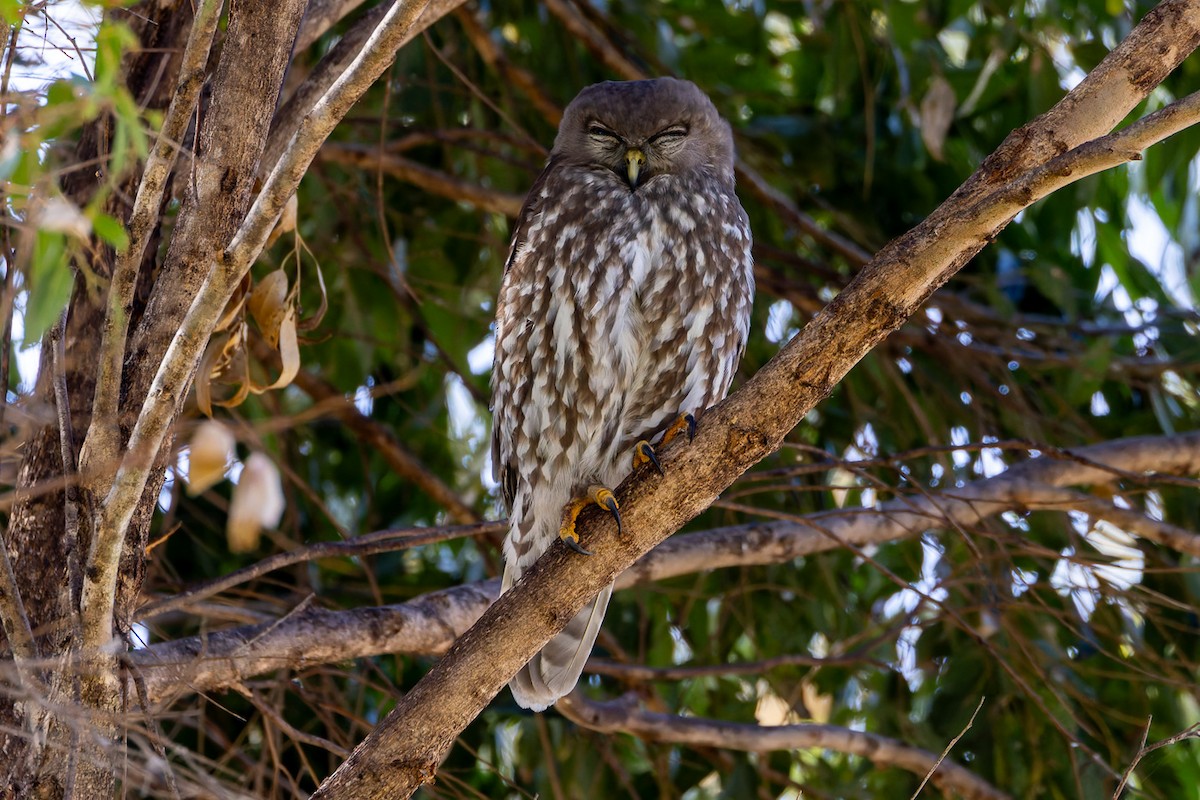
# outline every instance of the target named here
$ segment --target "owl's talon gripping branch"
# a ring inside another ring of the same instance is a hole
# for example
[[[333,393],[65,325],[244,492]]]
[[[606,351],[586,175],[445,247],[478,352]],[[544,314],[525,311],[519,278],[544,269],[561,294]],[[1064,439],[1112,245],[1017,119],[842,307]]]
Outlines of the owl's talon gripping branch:
[[[683,413],[672,425],[666,432],[663,437],[662,444],[665,445],[681,432],[686,429],[689,442],[694,441],[697,428],[697,422],[695,416],[690,413]]]
[[[673,439],[686,429],[689,442],[694,440],[697,424],[695,416],[690,413],[683,413],[671,424],[664,433],[659,448],[664,447]],[[661,475],[666,475],[656,454],[655,449],[646,439],[638,441],[634,447],[633,462],[633,467],[636,468],[650,462]]]
[[[651,463],[660,475],[666,475],[652,445],[646,440],[640,440],[635,446],[634,450],[633,463],[635,468],[647,463]]]
[[[592,555],[591,551],[587,550],[580,545],[576,524],[579,513],[588,505],[595,504],[610,512],[615,518],[619,536],[623,533],[621,517],[619,511],[619,505],[611,490],[602,486],[591,486],[588,491],[587,495],[573,499],[564,509],[563,517],[559,532],[559,536],[569,548],[583,555]]]

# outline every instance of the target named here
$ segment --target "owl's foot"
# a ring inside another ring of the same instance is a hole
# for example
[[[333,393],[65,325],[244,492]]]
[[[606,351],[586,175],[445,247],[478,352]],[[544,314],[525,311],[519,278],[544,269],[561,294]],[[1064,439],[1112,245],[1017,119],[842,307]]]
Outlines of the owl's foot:
[[[690,443],[694,438],[697,424],[694,416],[690,413],[684,413],[665,431],[658,447],[664,447],[678,435],[686,430]],[[654,448],[648,441],[643,439],[635,444],[633,458],[633,465],[634,469],[650,462],[660,474],[665,474]]]
[[[589,487],[585,496],[575,498],[565,507],[559,533],[560,537],[567,546],[576,552],[586,556],[593,554],[581,546],[576,528],[576,522],[579,514],[587,505],[595,504],[608,511],[615,517],[619,536],[622,532],[622,524],[619,509],[619,505],[611,490],[603,486],[596,485]]]

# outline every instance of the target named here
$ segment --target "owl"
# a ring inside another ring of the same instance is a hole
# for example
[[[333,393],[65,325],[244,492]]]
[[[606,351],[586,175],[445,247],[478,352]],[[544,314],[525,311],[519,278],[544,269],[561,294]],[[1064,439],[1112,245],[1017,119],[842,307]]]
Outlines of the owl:
[[[690,81],[663,79],[601,83],[583,89],[566,109],[547,164],[530,191],[518,219],[498,298],[493,373],[493,467],[511,520],[504,547],[503,591],[507,591],[557,538],[584,555],[575,526],[576,515],[591,502],[621,518],[613,490],[634,467],[646,462],[663,471],[655,450],[679,432],[690,434],[703,411],[725,396],[746,344],[754,290],[749,221],[735,193],[733,142],[730,127],[704,93]],[[609,585],[515,676],[509,686],[519,706],[541,711],[575,687],[598,633],[613,588]]]

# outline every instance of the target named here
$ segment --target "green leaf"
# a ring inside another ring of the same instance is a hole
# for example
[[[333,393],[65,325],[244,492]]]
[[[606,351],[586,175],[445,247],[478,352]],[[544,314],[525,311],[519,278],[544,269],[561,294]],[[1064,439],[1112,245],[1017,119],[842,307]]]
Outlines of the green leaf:
[[[120,221],[113,217],[100,212],[96,212],[91,215],[91,219],[94,231],[102,240],[111,245],[118,251],[124,251],[129,246],[129,238],[124,226]]]
[[[144,159],[148,151],[147,141],[137,105],[131,96],[125,90],[118,90],[114,97],[114,115],[115,119],[111,159],[109,167],[110,175],[114,177],[121,176],[131,155]]]
[[[111,94],[121,83],[121,60],[125,51],[137,47],[139,39],[123,24],[106,21],[97,32],[95,43],[96,49],[96,58],[94,70],[94,78],[98,91],[103,95]]]
[[[64,234],[45,231],[37,231],[29,279],[29,295],[24,318],[24,345],[29,346],[38,342],[49,327],[57,321],[68,301],[72,290],[74,275],[69,263],[67,240]]]
[[[21,22],[25,13],[25,3],[20,0],[0,0],[0,16],[7,25],[14,26]]]

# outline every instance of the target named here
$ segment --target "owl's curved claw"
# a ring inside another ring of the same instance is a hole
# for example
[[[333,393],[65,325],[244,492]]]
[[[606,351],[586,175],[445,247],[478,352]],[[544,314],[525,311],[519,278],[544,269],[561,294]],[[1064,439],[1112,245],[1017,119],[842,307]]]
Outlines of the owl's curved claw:
[[[681,418],[682,422],[686,424],[689,442],[695,441],[694,440],[697,428],[697,422],[695,416],[690,413],[684,413]]]
[[[578,543],[577,538],[566,537],[562,537],[562,539],[568,548],[579,554],[586,556],[590,556],[593,555],[592,551],[585,549]]]
[[[684,412],[667,428],[663,434],[659,447],[664,447],[680,434],[686,431],[689,442],[694,441],[695,434],[697,429],[697,422],[696,418],[692,413]]]
[[[647,463],[651,463],[660,475],[666,475],[652,445],[648,441],[643,439],[636,444],[634,449],[633,464],[635,468],[643,465]]]
[[[587,505],[594,504],[608,511],[615,517],[619,535],[623,534],[619,505],[611,490],[602,486],[591,486],[585,496],[574,498],[564,509],[562,521],[559,532],[560,539],[572,550],[583,555],[593,555],[579,544],[579,536],[576,530],[576,522],[579,514]]]
[[[594,496],[596,502],[600,505],[605,508],[614,516],[617,526],[618,535],[623,536],[622,520],[619,511],[619,506],[612,492],[607,489],[603,488],[597,491]]]

